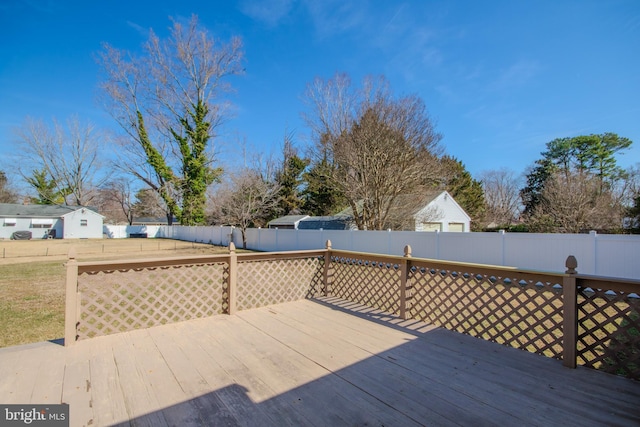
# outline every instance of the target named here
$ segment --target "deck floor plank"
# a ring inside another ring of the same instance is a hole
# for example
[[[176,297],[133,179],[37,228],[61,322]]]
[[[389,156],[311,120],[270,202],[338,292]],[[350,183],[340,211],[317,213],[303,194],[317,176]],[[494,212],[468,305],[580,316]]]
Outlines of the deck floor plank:
[[[520,421],[501,409],[489,407],[475,396],[471,396],[459,391],[452,392],[449,385],[420,380],[426,378],[412,368],[408,369],[398,364],[391,363],[378,355],[393,349],[387,345],[366,350],[354,345],[350,341],[339,339],[333,327],[330,336],[323,328],[319,328],[316,323],[298,322],[283,315],[269,318],[261,318],[258,310],[239,314],[246,318],[252,317],[257,325],[281,336],[286,328],[291,328],[289,341],[295,343],[297,351],[304,352],[306,356],[354,386],[363,389],[380,400],[386,402],[404,414],[414,414],[420,420],[432,424],[451,423],[456,421],[478,425],[495,425],[495,419],[516,424]],[[310,315],[313,310],[313,305],[304,309],[305,315]],[[276,306],[274,310],[288,310],[285,306],[280,307]],[[387,379],[383,383],[379,380],[381,376]],[[412,336],[404,339],[418,339]],[[359,362],[349,363],[355,359]],[[366,331],[362,334],[371,333]]]
[[[246,392],[247,398],[256,403],[263,402],[267,414],[264,420],[270,422],[274,425],[313,425],[312,421],[297,410],[296,405],[286,401],[269,399],[275,395],[280,395],[298,384],[291,378],[296,374],[290,369],[287,376],[278,369],[279,364],[274,364],[273,359],[263,357],[260,334],[253,333],[249,335],[235,324],[230,328],[229,322],[217,323],[218,328],[214,330],[209,328],[201,333],[200,337],[205,337],[201,348],[206,358],[218,360],[220,368],[227,372],[232,383],[242,386]],[[192,334],[198,332],[194,330],[186,330],[185,334]],[[224,333],[224,339],[218,338],[220,333]],[[278,414],[277,419],[272,418],[272,414]],[[198,336],[190,335],[195,340]],[[288,363],[289,368],[293,365]]]
[[[115,367],[120,380],[120,387],[125,398],[126,408],[130,420],[135,420],[135,426],[168,426],[169,424],[161,411],[157,411],[161,407],[155,396],[150,384],[147,383],[141,367],[137,362],[143,355],[136,355],[135,348],[132,341],[132,336],[137,337],[142,331],[135,331],[127,333],[117,334],[111,337],[113,341],[112,347]],[[90,346],[90,340],[77,344]]]
[[[384,355],[397,364],[411,371],[411,375],[396,373],[394,379],[404,375],[409,383],[420,378],[434,381],[463,395],[472,383],[474,396],[486,404],[499,400],[501,407],[509,406],[511,412],[531,421],[534,414],[540,423],[558,422],[558,416],[570,414],[573,406],[585,397],[581,389],[574,387],[561,395],[555,390],[564,391],[563,383],[573,371],[561,368],[555,361],[494,344],[490,343],[487,352],[461,353],[456,349],[485,344],[478,339],[458,334],[451,334],[445,331],[431,331],[431,335],[439,335],[437,339],[412,340],[413,351],[407,351],[406,347],[391,348]],[[359,322],[344,324],[333,323],[332,337],[347,340],[373,354],[379,354],[388,344],[391,337],[378,327],[358,328]],[[281,316],[287,318],[292,325],[296,325],[296,319],[303,314],[311,321],[304,324],[306,328],[315,327],[317,332],[322,332],[321,326],[324,312],[300,305],[281,305],[274,308]],[[610,399],[604,394],[601,399],[592,403],[587,413],[569,415],[576,421],[582,419],[587,422],[616,411],[618,406],[627,407],[627,403]],[[509,366],[512,351],[518,351],[519,355],[540,366],[539,371],[531,373],[531,364],[527,365],[526,370],[516,369]],[[530,400],[523,404],[519,395],[536,391]],[[448,341],[449,346],[441,346]],[[550,377],[548,372],[555,372]],[[461,400],[454,396],[457,402]]]
[[[281,304],[242,312],[232,316],[223,315],[81,341],[70,347],[46,343],[0,349],[0,403],[70,403],[71,426],[135,425],[150,426],[187,425],[267,426],[392,425],[492,425],[510,426],[531,425],[640,425],[640,383],[584,368],[570,369],[562,367],[561,362],[445,330],[413,320],[406,320],[335,297]]]
[[[62,402],[69,404],[70,412],[69,417],[71,425],[87,427],[95,424],[95,414],[92,400],[91,385],[90,360],[86,355],[86,348],[78,346],[69,348],[65,353],[66,357],[62,394]]]
[[[92,340],[89,351],[91,378],[91,387],[92,401],[93,405],[96,409],[95,413],[96,425],[119,425],[128,424],[129,418],[126,405],[125,397],[122,390],[121,379],[118,372],[113,352],[112,344],[113,340],[108,337],[100,337]]]

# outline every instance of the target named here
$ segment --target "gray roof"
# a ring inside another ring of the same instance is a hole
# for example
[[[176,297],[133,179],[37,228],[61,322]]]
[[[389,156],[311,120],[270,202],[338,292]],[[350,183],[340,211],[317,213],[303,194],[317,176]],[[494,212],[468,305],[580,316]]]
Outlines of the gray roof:
[[[168,220],[166,216],[162,216],[164,217],[138,217],[133,219],[133,223],[136,224],[145,225],[143,224],[155,225],[159,224],[163,225],[167,225],[168,224]],[[173,220],[172,223],[177,224],[178,222],[177,218],[173,216]]]
[[[47,217],[58,218],[69,213],[83,208],[91,210],[97,213],[95,208],[79,206],[55,205],[42,205],[32,204],[28,205],[18,204],[12,204],[0,203],[0,217]]]
[[[319,230],[319,229],[328,230],[349,230],[351,227],[351,223],[350,218],[343,216],[319,216],[317,217],[309,217],[301,221],[298,225],[298,229]]]
[[[268,223],[269,226],[295,225],[295,223],[309,217],[308,215],[288,215],[273,220]]]

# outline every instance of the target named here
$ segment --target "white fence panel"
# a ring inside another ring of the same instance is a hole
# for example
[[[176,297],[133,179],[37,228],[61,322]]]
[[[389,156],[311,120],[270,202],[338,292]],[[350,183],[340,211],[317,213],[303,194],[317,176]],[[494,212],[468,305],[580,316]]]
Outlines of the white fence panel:
[[[566,269],[565,264],[566,258],[570,255],[574,255],[578,261],[578,271],[583,274],[595,274],[593,267],[593,239],[591,235],[585,234],[544,234],[522,233],[504,233],[504,265],[508,265],[527,269],[564,272]]]
[[[441,233],[431,232],[421,232],[400,231],[389,233],[390,244],[388,246],[390,249],[390,254],[397,255],[403,255],[405,246],[411,246],[413,257],[436,259],[438,258],[438,241]]]
[[[497,265],[501,264],[501,257],[500,238],[499,234],[495,233],[439,233],[438,250],[437,259],[456,261]]]
[[[335,230],[321,230],[315,232],[320,234],[318,234],[319,239],[318,244],[324,240],[325,244],[327,240],[330,240],[332,244],[332,248],[336,249],[347,250],[352,250],[352,241],[353,231]],[[324,244],[323,244],[317,248],[324,248]]]
[[[371,252],[370,247],[378,248],[377,253],[389,253],[390,232],[386,231],[364,231],[352,230],[347,232],[350,234],[349,250],[361,252]]]
[[[524,269],[560,272],[565,272],[565,259],[572,254],[578,259],[578,273],[636,279],[640,277],[640,236],[630,235],[565,234],[503,233],[451,233],[443,232],[373,231],[250,229],[246,232],[248,249],[264,251],[286,251],[324,248],[327,240],[331,240],[333,249],[369,252],[402,256],[405,245],[410,245],[414,257],[518,267]],[[166,226],[154,228],[147,226],[148,237],[164,237],[227,246],[232,232],[236,247],[242,247],[241,231],[230,227],[200,227]],[[127,231],[107,226],[114,237],[127,237]]]
[[[146,233],[148,238],[152,238],[159,237],[158,234],[161,227],[160,226],[144,225],[136,225],[132,226],[128,225],[103,225],[103,234],[108,238],[128,238],[130,234],[135,234]]]
[[[298,236],[298,245],[301,250],[312,250],[316,249],[325,248],[326,242],[326,238],[323,242],[321,247],[318,247],[318,243],[323,241],[318,238],[317,231],[313,230],[297,230]]]
[[[594,237],[596,242],[593,260],[595,264],[594,270],[599,275],[640,279],[640,243],[636,240],[628,239],[633,236],[608,235],[598,235]],[[580,264],[578,268],[580,272]]]

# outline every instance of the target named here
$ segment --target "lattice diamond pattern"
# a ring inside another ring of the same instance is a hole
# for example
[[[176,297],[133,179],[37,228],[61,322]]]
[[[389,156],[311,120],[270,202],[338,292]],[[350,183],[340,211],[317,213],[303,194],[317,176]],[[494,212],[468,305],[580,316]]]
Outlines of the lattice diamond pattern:
[[[78,278],[81,306],[80,322],[77,328],[78,339],[82,339],[153,326],[223,313],[226,307],[226,287],[228,273],[223,263],[212,264],[102,272],[95,274],[81,274]]]
[[[331,287],[331,295],[370,306],[391,313],[399,314],[399,300],[400,269],[398,265],[370,261],[365,258],[332,257]]]
[[[323,274],[324,262],[322,257],[315,257],[311,258],[285,259],[267,261],[245,262],[238,262],[237,303],[237,309],[242,310],[308,298],[320,295],[323,288]]]
[[[633,294],[578,287],[578,363],[594,368],[636,379],[640,379],[640,299],[637,294]]]
[[[409,283],[411,287],[410,313],[412,317],[452,330],[558,359],[562,358],[562,292],[560,284],[528,281],[518,277],[501,277],[476,274],[472,271],[437,270],[426,267],[418,268],[411,268]]]

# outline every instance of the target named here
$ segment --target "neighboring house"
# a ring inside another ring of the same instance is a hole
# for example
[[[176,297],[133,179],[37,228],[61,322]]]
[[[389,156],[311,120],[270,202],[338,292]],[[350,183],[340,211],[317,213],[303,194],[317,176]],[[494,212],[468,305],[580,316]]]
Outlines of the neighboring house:
[[[442,192],[434,194],[433,198],[422,208],[417,211],[413,216],[414,222],[413,230],[418,231],[466,232],[470,231],[471,218],[446,190]]]
[[[268,223],[268,228],[273,229],[297,229],[301,221],[310,217],[307,215],[288,215],[273,220]]]
[[[10,239],[15,232],[30,231],[32,239],[53,238],[103,238],[103,223],[104,217],[91,208],[79,206],[43,205],[0,204],[0,239]]]

